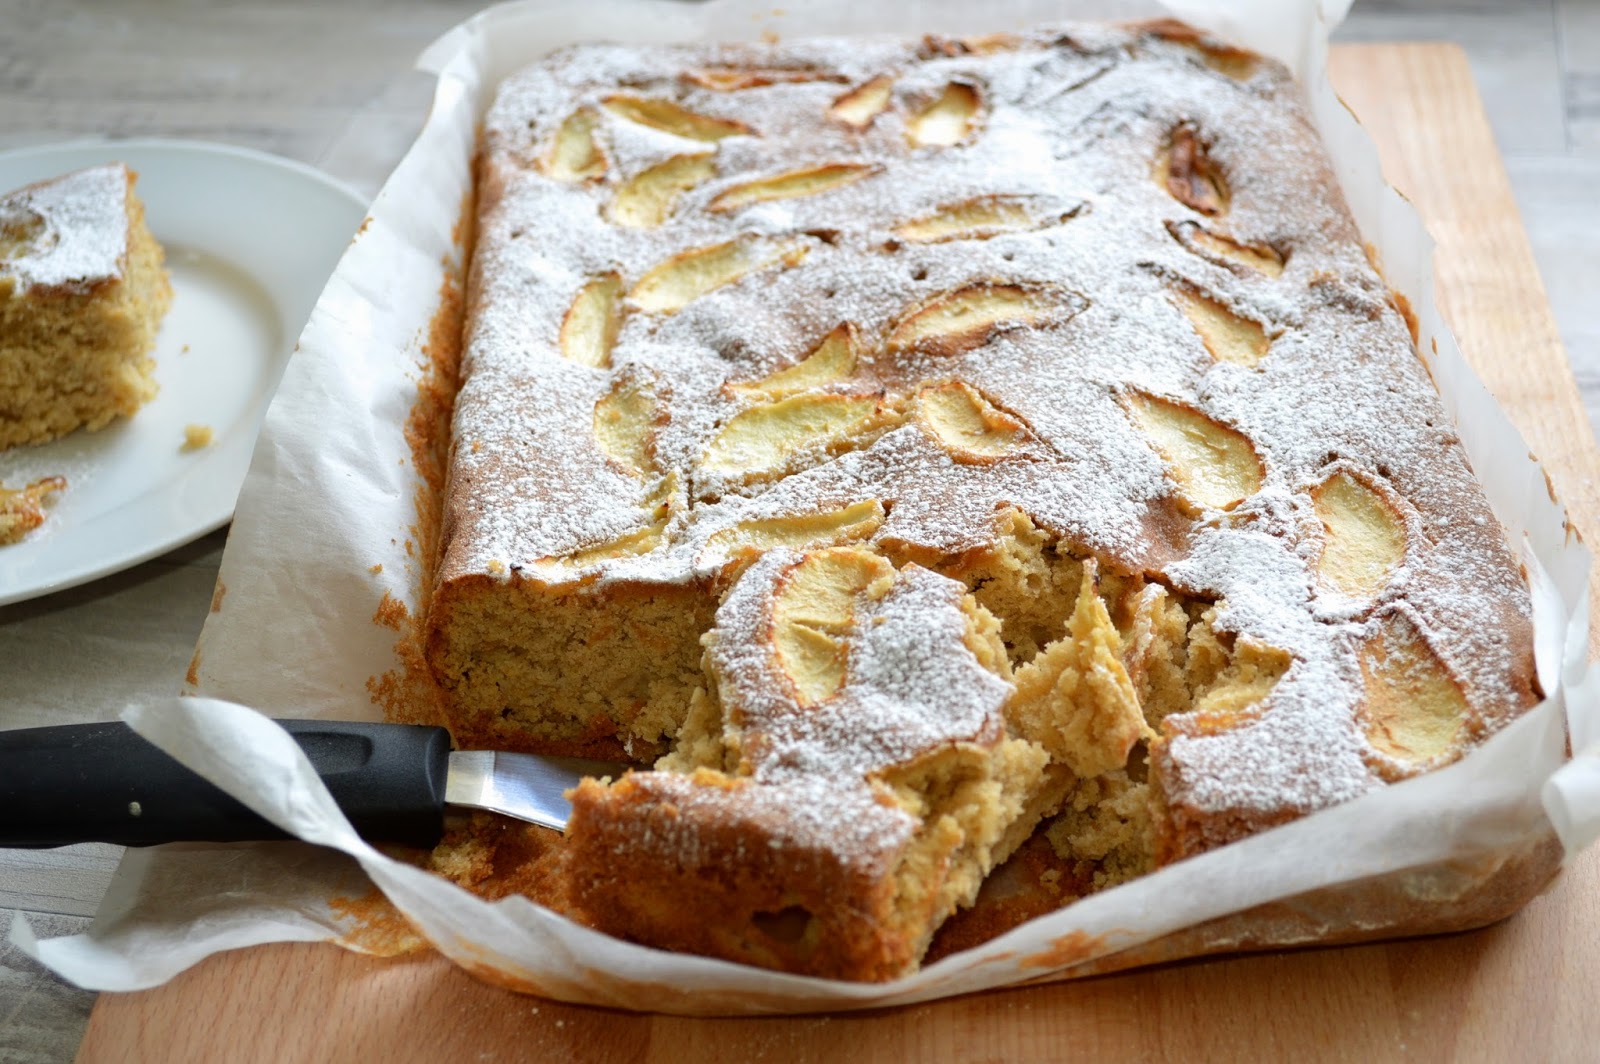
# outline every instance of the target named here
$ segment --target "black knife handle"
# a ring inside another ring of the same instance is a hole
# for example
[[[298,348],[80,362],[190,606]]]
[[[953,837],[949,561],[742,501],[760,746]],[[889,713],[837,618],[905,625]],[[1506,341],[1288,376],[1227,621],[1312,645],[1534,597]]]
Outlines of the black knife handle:
[[[119,722],[0,731],[0,847],[43,848],[93,841],[140,846],[182,841],[239,841],[285,839],[286,834]],[[353,826],[366,840],[434,846],[441,837],[450,738],[443,728],[367,722],[280,720],[280,724],[295,737]]]

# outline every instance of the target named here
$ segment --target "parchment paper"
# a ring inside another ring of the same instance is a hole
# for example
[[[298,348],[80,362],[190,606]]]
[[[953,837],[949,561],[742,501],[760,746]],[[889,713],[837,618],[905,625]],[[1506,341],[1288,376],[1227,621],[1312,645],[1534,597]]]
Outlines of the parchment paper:
[[[130,708],[125,716],[138,731],[305,842],[130,851],[87,934],[38,943],[19,917],[12,939],[65,977],[85,987],[118,991],[150,987],[219,950],[272,941],[338,939],[349,927],[329,899],[361,894],[370,878],[441,953],[498,981],[563,999],[685,1013],[792,1011],[896,1005],[1074,970],[1227,913],[1401,870],[1486,859],[1558,834],[1570,857],[1600,834],[1600,675],[1587,664],[1589,554],[1570,533],[1522,439],[1462,359],[1432,300],[1431,246],[1413,210],[1383,181],[1373,145],[1335,97],[1325,75],[1326,39],[1348,0],[1167,0],[1167,11],[1286,62],[1302,79],[1357,221],[1381,257],[1388,282],[1409,299],[1420,320],[1422,349],[1489,497],[1529,569],[1535,603],[1537,671],[1549,699],[1456,764],[1091,896],[894,984],[864,986],[794,976],[630,945],[582,928],[519,897],[488,904],[437,877],[381,855],[355,836],[290,738],[257,709],[269,715],[379,718],[366,682],[396,667],[396,632],[373,622],[384,600],[418,611],[414,497],[418,478],[401,428],[416,399],[417,373],[445,274],[461,255],[453,230],[469,191],[475,127],[501,77],[553,48],[578,40],[666,41],[855,33],[987,32],[1079,17],[1133,17],[1157,13],[1139,0],[1071,4],[937,0],[915,4],[811,3],[779,16],[765,3],[723,0],[692,6],[657,0],[538,1],[490,9],[449,32],[419,62],[440,78],[429,123],[374,203],[369,221],[328,283],[265,422],[219,574],[224,592],[197,649],[196,696]]]

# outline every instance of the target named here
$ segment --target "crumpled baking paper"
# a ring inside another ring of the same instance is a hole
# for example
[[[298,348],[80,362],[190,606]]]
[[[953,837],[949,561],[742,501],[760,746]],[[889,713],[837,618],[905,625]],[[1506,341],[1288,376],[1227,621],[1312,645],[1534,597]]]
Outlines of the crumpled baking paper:
[[[1570,857],[1600,834],[1600,675],[1587,664],[1589,553],[1573,537],[1519,435],[1463,361],[1433,302],[1430,243],[1412,209],[1383,181],[1374,146],[1335,97],[1325,74],[1326,40],[1349,0],[1166,0],[1166,11],[1287,63],[1300,75],[1358,223],[1419,318],[1422,349],[1498,516],[1522,551],[1534,591],[1538,674],[1549,699],[1457,763],[1094,895],[892,984],[858,985],[778,973],[623,943],[576,925],[518,896],[489,904],[435,876],[377,853],[353,832],[291,739],[264,715],[378,718],[366,681],[396,667],[395,632],[373,621],[385,601],[418,610],[413,535],[416,480],[402,426],[415,401],[418,365],[446,272],[460,261],[455,227],[469,192],[476,126],[500,78],[551,49],[578,40],[668,41],[872,33],[987,32],[1079,17],[1136,17],[1157,13],[1140,0],[1071,3],[935,1],[898,6],[832,2],[800,5],[785,15],[746,0],[687,5],[655,0],[538,1],[493,8],[456,27],[427,50],[419,64],[439,77],[433,110],[416,143],[372,205],[370,219],[328,283],[266,420],[222,562],[220,608],[208,619],[196,658],[199,696],[129,708],[133,728],[303,841],[252,845],[188,845],[129,852],[90,931],[40,943],[18,918],[12,940],[82,987],[125,991],[157,985],[216,951],[272,941],[339,939],[350,927],[331,899],[358,896],[374,883],[438,951],[497,982],[565,1000],[684,1013],[788,1012],[895,1005],[1077,971],[1233,912],[1387,875],[1481,866],[1557,834]]]

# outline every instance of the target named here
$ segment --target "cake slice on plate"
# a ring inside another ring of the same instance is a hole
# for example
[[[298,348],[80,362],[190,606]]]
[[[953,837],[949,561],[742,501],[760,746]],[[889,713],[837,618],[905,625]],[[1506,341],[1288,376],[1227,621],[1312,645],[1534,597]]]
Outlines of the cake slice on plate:
[[[151,349],[172,296],[160,246],[145,224],[143,207],[134,192],[135,174],[121,163],[111,163],[33,184],[0,198],[0,449],[48,441],[81,428],[100,429],[119,416],[131,416],[157,392]]]

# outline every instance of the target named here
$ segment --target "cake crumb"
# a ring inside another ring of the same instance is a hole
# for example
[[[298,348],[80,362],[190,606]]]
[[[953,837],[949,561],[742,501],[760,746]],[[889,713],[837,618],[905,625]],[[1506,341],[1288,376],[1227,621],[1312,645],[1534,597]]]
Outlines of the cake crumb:
[[[0,547],[16,543],[43,524],[45,519],[44,504],[67,487],[67,479],[61,476],[48,476],[34,481],[19,489],[7,489],[0,483]]]
[[[404,604],[385,590],[372,620],[379,625],[397,631],[401,629],[409,614]]]
[[[214,434],[213,428],[207,425],[199,424],[187,424],[184,429],[184,442],[182,448],[185,452],[198,450],[207,447],[213,442]]]

